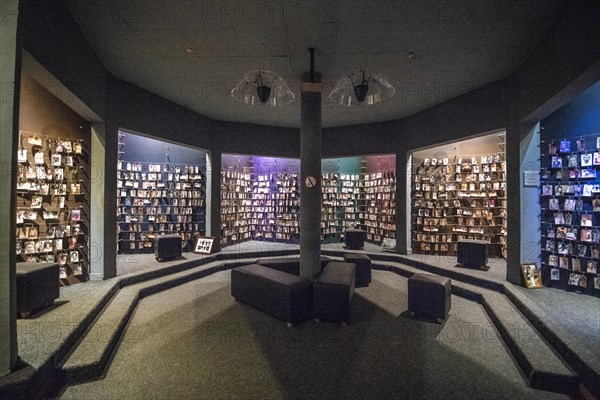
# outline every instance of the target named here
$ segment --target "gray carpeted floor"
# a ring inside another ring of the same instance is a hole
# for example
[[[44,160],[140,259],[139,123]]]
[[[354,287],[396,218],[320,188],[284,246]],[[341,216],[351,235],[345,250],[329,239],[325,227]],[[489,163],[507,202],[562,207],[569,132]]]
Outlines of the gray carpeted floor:
[[[230,297],[230,271],[225,271],[146,298],[140,304],[104,379],[67,388],[61,399],[388,399],[392,398],[431,399],[454,399],[475,398],[500,399],[563,398],[557,395],[528,388],[516,365],[481,306],[453,295],[451,315],[443,325],[407,318],[406,279],[391,272],[374,271],[371,287],[356,289],[351,324],[346,327],[336,324],[308,321],[290,329],[283,323]]]

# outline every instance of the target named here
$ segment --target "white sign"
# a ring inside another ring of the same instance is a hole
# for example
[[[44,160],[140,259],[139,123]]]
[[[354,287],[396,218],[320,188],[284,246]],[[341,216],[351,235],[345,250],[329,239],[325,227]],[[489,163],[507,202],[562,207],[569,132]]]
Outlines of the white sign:
[[[308,188],[312,188],[312,187],[316,186],[317,182],[315,177],[313,176],[307,176],[305,180],[305,184]]]
[[[539,171],[524,171],[523,176],[523,186],[526,187],[535,187],[539,186],[540,182],[540,178]]]

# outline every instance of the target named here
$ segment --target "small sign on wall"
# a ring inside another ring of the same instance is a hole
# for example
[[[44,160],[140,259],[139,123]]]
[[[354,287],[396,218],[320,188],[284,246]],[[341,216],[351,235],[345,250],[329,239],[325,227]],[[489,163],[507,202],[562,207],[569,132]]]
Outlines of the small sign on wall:
[[[524,171],[523,174],[523,186],[526,187],[538,187],[540,183],[540,178],[539,171]]]
[[[199,254],[211,254],[212,252],[213,240],[214,242],[214,237],[202,237],[202,236],[197,238],[194,248],[194,253]]]
[[[316,178],[313,176],[307,176],[305,180],[305,183],[306,187],[311,188],[316,186],[317,182]]]

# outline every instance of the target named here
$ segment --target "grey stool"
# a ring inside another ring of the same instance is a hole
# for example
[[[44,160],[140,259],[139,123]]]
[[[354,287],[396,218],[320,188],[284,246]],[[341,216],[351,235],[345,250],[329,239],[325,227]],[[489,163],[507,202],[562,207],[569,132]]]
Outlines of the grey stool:
[[[344,256],[344,261],[350,263],[356,264],[356,278],[355,287],[368,287],[371,280],[371,260],[368,256],[364,254],[354,253],[345,253]]]
[[[58,263],[31,263],[23,262],[16,264],[17,307],[17,311],[23,318],[27,318],[32,311],[52,305],[55,299],[59,298],[60,292],[59,274],[60,274]]]
[[[412,313],[444,321],[447,317],[451,307],[451,280],[448,278],[430,274],[414,273],[408,280],[408,310]]]
[[[332,261],[327,264],[323,270],[313,283],[313,315],[316,320],[324,320],[340,322],[344,324],[349,320],[350,308],[350,304],[354,293],[355,285],[355,265],[350,263],[337,261]]]

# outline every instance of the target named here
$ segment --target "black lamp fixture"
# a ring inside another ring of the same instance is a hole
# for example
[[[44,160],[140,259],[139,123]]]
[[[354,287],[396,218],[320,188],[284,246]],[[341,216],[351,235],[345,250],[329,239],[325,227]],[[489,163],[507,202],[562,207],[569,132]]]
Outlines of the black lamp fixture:
[[[329,95],[329,99],[334,102],[347,106],[368,105],[372,105],[386,100],[392,97],[395,93],[395,89],[384,76],[374,71],[361,68],[340,79],[336,82],[335,87]]]
[[[231,91],[232,97],[238,101],[251,105],[265,105],[274,107],[281,106],[291,103],[296,97],[284,79],[274,72],[266,70],[253,70],[246,74]]]

